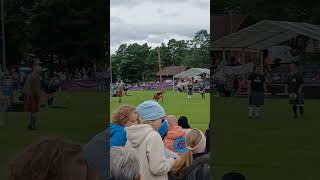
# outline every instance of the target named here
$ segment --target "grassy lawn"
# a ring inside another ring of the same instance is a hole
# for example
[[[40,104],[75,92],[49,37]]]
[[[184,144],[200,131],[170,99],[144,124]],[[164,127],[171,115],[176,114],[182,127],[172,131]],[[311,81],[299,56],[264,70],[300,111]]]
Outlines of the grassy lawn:
[[[0,141],[1,145],[0,152],[0,179],[3,180],[9,179],[8,164],[16,154],[24,149],[28,145],[41,137],[52,136],[61,136],[73,141],[85,144],[87,142],[94,136],[105,128],[106,114],[106,97],[105,93],[91,92],[77,92],[67,93],[65,92],[56,94],[56,105],[68,107],[65,109],[42,108],[39,114],[38,131],[31,131],[27,130],[28,118],[28,113],[10,113],[8,125],[6,127],[0,128]]]
[[[183,115],[188,117],[190,126],[196,128],[198,128],[204,131],[208,128],[208,126],[210,119],[210,94],[206,94],[206,100],[201,99],[201,95],[199,93],[195,93],[192,97],[192,99],[187,99],[187,93],[182,93],[167,91],[164,95],[164,100],[163,104],[160,99],[160,103],[164,108],[167,114],[168,115],[172,114],[178,117]],[[129,91],[128,96],[123,97],[123,104],[128,104],[136,106],[146,100],[152,99],[156,91]],[[115,109],[121,105],[118,102],[118,97],[111,97],[111,113]]]
[[[247,100],[236,98],[215,98],[213,106],[214,112],[213,148],[213,165],[214,179],[220,180],[222,175],[227,172],[234,171],[241,172],[250,180],[276,180],[280,179],[301,180],[311,180],[318,179],[320,166],[320,145],[319,141],[320,135],[320,118],[319,113],[320,100],[306,100],[305,104],[306,110],[304,119],[293,119],[290,113],[290,107],[286,99],[267,99],[262,119],[247,119]]]

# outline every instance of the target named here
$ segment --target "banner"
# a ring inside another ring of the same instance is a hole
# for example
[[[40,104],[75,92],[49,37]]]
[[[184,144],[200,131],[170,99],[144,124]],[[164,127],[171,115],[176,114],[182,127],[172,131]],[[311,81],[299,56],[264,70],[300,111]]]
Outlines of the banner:
[[[71,80],[66,80],[61,82],[60,86],[62,90],[96,90],[98,88],[99,84],[100,83],[96,80],[75,80],[69,81]]]
[[[127,89],[136,91],[139,90],[160,90],[160,84],[156,83],[152,84],[151,84],[143,86],[142,85],[138,86],[131,86]],[[172,87],[172,85],[165,83],[163,83],[162,86],[164,90],[167,90],[171,85]]]

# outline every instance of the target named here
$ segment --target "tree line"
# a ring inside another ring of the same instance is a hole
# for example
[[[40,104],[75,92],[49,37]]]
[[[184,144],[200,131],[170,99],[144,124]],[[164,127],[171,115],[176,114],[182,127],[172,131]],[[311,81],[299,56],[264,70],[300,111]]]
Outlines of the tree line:
[[[90,63],[106,62],[107,41],[108,25],[108,15],[109,10],[107,1],[95,0],[88,1],[82,0],[30,0],[26,1],[16,0],[4,0],[6,48],[7,60],[8,65],[15,65],[26,59],[26,54],[31,54],[38,59],[47,64],[53,64],[54,62],[59,65],[76,66],[81,66]]]
[[[116,81],[120,79],[125,80],[131,83],[142,81],[154,80],[158,71],[158,59],[157,47],[151,47],[146,43],[141,45],[136,43],[131,44],[121,44],[115,53],[111,55],[113,81]],[[210,36],[207,30],[199,30],[194,36],[192,40],[181,40],[171,39],[166,43],[161,43],[160,47],[161,67],[174,66],[182,66],[204,68],[209,68],[210,64],[209,49],[210,40],[209,38]]]

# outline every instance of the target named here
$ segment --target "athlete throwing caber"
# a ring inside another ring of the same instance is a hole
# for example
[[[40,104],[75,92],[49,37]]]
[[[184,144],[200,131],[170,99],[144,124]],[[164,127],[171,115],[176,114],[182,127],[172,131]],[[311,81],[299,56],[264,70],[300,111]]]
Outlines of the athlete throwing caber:
[[[298,117],[297,111],[299,107],[300,116],[303,117],[304,111],[304,106],[303,108],[304,102],[304,95],[302,91],[303,89],[304,81],[302,75],[298,72],[297,67],[297,66],[293,61],[290,65],[289,63],[289,73],[287,81],[287,91],[289,94],[289,101],[292,106],[293,114],[294,114],[293,117],[296,118]]]
[[[260,66],[256,66],[255,71],[256,72],[249,76],[248,81],[248,96],[249,100],[248,115],[249,113],[248,118],[252,118],[254,117],[259,118],[261,114],[261,108],[264,104],[264,95],[267,91],[265,76],[264,76]]]

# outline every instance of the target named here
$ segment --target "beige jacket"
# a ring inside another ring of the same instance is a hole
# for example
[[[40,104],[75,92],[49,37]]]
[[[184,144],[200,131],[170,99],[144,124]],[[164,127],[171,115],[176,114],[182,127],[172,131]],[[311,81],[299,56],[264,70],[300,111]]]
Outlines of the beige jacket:
[[[140,174],[142,180],[167,180],[168,178],[167,174],[172,168],[174,164],[174,158],[167,159],[164,154],[165,148],[163,142],[159,133],[153,130],[151,126],[146,124],[141,125],[136,125],[125,128],[127,135],[127,142],[125,146],[133,148],[138,151],[137,152],[140,162]]]

